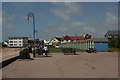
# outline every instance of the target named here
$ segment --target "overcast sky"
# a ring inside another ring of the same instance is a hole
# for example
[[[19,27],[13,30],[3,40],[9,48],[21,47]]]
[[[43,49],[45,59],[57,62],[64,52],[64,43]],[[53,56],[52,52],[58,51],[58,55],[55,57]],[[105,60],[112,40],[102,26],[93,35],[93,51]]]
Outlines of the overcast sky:
[[[32,38],[33,33],[32,18],[29,22],[27,19],[27,16],[29,12],[33,12],[35,16],[35,22],[36,28],[38,31],[38,35],[39,39],[43,39],[48,40],[56,36],[61,37],[66,35],[73,36],[76,34],[79,36],[86,34],[91,34],[93,38],[97,37],[100,38],[104,37],[105,33],[109,30],[117,30],[118,28],[118,3],[114,2],[90,2],[84,2],[86,3],[80,2],[36,2],[38,3],[34,2],[3,2],[2,5],[2,26],[3,38],[2,36],[3,42],[5,39],[6,41],[8,37],[24,36]]]

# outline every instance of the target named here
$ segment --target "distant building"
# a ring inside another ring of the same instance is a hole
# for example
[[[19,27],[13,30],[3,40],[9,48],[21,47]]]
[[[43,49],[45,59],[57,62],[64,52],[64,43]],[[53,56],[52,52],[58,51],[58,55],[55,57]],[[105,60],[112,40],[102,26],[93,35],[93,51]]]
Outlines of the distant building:
[[[8,47],[23,47],[27,45],[28,45],[28,37],[9,37],[8,40]]]
[[[108,31],[105,35],[105,37],[109,39],[120,38],[120,30],[112,30]]]
[[[44,44],[47,45],[49,44],[49,40],[44,40]]]
[[[34,43],[34,40],[28,40],[28,44],[31,45],[35,44]]]
[[[77,42],[72,42],[62,43],[60,46],[60,47],[65,48],[74,48],[83,50],[87,50],[89,48],[93,48],[97,51],[108,51],[108,39],[106,38],[93,38],[91,39],[81,40]]]
[[[62,37],[61,39],[61,43],[69,42],[73,42],[81,40],[91,39],[91,35],[85,34],[87,35],[79,36],[69,36],[67,35]]]
[[[60,44],[61,38],[57,37],[55,37],[51,39],[48,44],[50,45],[54,45],[55,46]]]
[[[96,51],[108,51],[108,39],[106,38],[95,38],[91,39],[94,41],[94,49],[96,49]]]

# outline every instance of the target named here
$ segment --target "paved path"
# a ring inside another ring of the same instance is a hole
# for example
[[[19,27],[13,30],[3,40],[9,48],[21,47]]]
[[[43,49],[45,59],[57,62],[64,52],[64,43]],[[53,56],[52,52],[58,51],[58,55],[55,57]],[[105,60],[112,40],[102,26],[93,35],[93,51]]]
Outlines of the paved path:
[[[3,52],[0,52],[0,58],[1,58],[0,62],[10,59],[19,55],[19,52],[24,48],[5,48],[1,51]]]
[[[36,60],[29,61],[31,60],[22,61],[18,60],[5,67],[2,69],[3,73],[2,77],[5,78],[117,78],[118,76],[118,54],[116,53],[97,53],[88,54],[88,53],[83,52],[81,53],[77,53],[80,55],[64,55],[60,53],[53,53],[49,55],[51,57],[41,57],[41,56],[34,58]]]

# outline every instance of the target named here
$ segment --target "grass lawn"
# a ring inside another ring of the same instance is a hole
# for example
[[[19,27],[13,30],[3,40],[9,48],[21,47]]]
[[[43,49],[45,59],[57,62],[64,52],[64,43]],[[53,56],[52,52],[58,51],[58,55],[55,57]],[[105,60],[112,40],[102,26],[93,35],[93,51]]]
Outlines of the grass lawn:
[[[49,52],[51,53],[52,52],[62,52],[61,48],[49,48]]]
[[[49,48],[49,52],[62,52],[62,49],[60,48]],[[85,50],[76,49],[76,52],[85,52]]]
[[[51,53],[52,52],[57,52],[55,53],[59,52],[62,52],[62,49],[60,48],[49,48],[49,52]],[[109,48],[109,50],[107,51],[112,52],[120,52],[120,48]],[[76,49],[76,52],[85,52],[85,50]]]

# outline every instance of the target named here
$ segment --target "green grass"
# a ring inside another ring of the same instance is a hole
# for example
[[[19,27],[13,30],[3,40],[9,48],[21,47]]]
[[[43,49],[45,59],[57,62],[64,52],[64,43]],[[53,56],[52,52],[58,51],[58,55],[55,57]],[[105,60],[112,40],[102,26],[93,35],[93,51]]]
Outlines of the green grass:
[[[62,52],[62,49],[60,48],[49,48],[49,52],[51,53],[52,52],[57,52],[55,53],[59,52]],[[120,48],[109,48],[109,50],[107,51],[112,52],[120,52]],[[85,50],[76,49],[76,52],[85,52]]]
[[[85,50],[77,49],[76,48],[76,52],[85,52]]]
[[[51,53],[52,52],[62,52],[61,48],[49,48],[49,52]]]
[[[62,52],[62,49],[60,48],[49,48],[49,52],[51,53],[52,52]],[[85,50],[76,49],[76,52],[85,52]]]
[[[120,48],[109,48],[109,52],[120,52]]]

